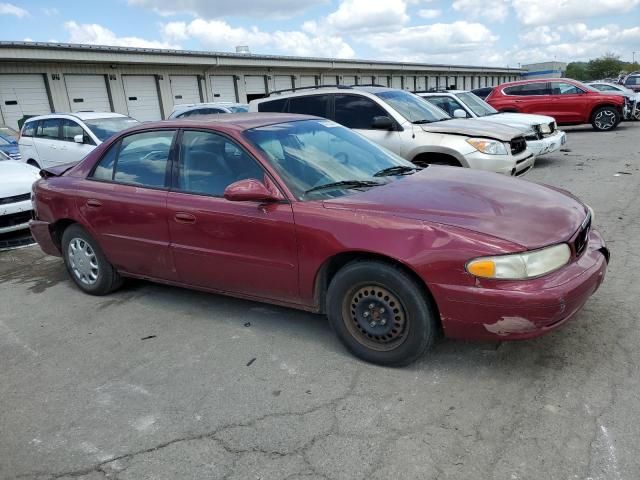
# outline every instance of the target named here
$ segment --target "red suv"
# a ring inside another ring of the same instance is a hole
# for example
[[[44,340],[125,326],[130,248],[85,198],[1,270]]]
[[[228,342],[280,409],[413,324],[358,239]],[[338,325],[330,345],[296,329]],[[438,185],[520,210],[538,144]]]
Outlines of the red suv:
[[[625,100],[623,96],[609,95],[601,92],[578,81],[567,79],[538,79],[506,83],[496,87],[485,100],[500,112],[513,112],[542,114],[554,117],[559,125],[574,125],[591,123],[594,129],[600,131],[608,131],[614,129],[622,119],[622,113]]]

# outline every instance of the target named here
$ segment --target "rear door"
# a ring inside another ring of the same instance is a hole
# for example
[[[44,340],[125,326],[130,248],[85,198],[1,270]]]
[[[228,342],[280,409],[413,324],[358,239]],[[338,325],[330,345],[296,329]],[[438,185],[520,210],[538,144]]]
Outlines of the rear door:
[[[264,181],[265,173],[260,164],[230,138],[213,132],[186,130],[181,135],[177,166],[174,170],[173,190],[168,194],[168,206],[172,253],[180,280],[188,284],[238,294],[294,303],[298,301],[298,271],[297,248],[292,208],[288,202],[269,203],[228,201],[223,196],[225,188],[236,181],[251,178]]]
[[[65,158],[60,137],[61,119],[57,118],[46,118],[39,121],[33,141],[36,147],[38,154],[37,161],[41,168],[49,167],[65,163]]]
[[[88,179],[90,186],[77,192],[77,207],[97,239],[110,262],[124,272],[149,278],[173,281],[178,280],[169,251],[169,234],[166,205],[170,171],[169,158],[176,130],[158,130],[131,134],[114,144],[103,156]]]
[[[571,83],[558,81],[550,82],[551,103],[553,111],[552,115],[558,123],[577,123],[582,122],[585,117],[586,106],[583,96],[585,92],[581,89]]]
[[[553,116],[554,107],[551,103],[551,97],[547,81],[545,81],[523,84],[503,88],[503,92],[506,96],[499,99],[499,106],[498,110],[507,111],[514,109],[518,112],[523,113],[535,113]],[[503,107],[503,103],[508,106]]]
[[[397,154],[402,156],[403,152],[403,148],[399,133],[398,131],[392,131],[376,129],[372,128],[373,119],[377,116],[387,116],[393,120],[393,117],[383,108],[378,104],[369,98],[361,95],[353,94],[336,94],[334,97],[334,120],[343,125],[356,131],[371,140]]]

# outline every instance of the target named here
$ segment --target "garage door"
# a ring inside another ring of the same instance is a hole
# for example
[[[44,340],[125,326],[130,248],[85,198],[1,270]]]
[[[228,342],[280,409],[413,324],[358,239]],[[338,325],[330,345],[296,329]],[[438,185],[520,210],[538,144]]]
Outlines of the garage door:
[[[401,89],[402,87],[402,78],[400,77],[394,77],[396,76],[392,77],[392,88]]]
[[[174,105],[198,103],[202,102],[197,76],[193,75],[179,75],[177,76],[170,76],[170,81],[173,103]]]
[[[277,90],[282,90],[291,89],[292,87],[292,76],[288,75],[278,75],[274,77],[274,89]]]
[[[418,76],[417,78],[416,76],[416,90],[421,91],[426,90],[426,77],[422,76]]]
[[[71,110],[73,112],[84,111],[107,112],[112,111],[110,100],[104,75],[83,75],[65,74],[64,79]]]
[[[156,80],[153,75],[123,75],[122,77],[127,107],[130,116],[141,122],[146,121],[154,121],[162,119],[158,92]]]
[[[18,120],[25,115],[38,115],[51,113],[51,110],[43,75],[38,74],[10,75],[0,75],[0,108],[4,122],[7,126],[18,129]]]
[[[404,89],[409,91],[413,91],[416,89],[415,86],[415,77],[411,76],[406,76],[408,77],[405,77]]]
[[[322,84],[325,85],[337,85],[339,84],[338,79],[338,77],[334,75],[324,75],[322,78]]]
[[[245,89],[247,94],[253,94],[251,95],[260,94],[266,94],[265,87],[265,76],[245,76]]]
[[[344,85],[351,86],[356,85],[356,77],[354,76],[350,76],[344,75],[346,76],[343,76],[342,84]]]
[[[302,75],[300,78],[300,86],[303,87],[307,87],[316,86],[316,76]]]
[[[375,78],[375,83],[380,84],[378,85],[388,86],[388,76],[378,76],[376,77]]]
[[[234,77],[233,75],[212,75],[210,78],[211,89],[213,94],[213,102],[237,102],[238,100],[236,92]]]

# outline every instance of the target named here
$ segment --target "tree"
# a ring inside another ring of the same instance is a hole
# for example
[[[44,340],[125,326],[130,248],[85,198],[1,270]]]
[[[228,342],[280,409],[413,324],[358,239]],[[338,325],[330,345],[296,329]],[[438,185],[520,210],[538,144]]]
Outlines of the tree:
[[[591,80],[596,80],[611,77],[617,77],[624,68],[624,65],[619,56],[612,53],[608,53],[603,56],[589,61],[586,70]]]
[[[578,80],[588,80],[589,75],[587,71],[587,64],[583,62],[570,62],[567,66],[564,76],[567,78]]]

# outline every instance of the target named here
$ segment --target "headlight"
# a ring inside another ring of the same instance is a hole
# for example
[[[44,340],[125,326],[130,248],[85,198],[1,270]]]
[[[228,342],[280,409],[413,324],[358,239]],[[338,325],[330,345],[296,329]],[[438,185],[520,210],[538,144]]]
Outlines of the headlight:
[[[563,266],[569,261],[571,254],[568,244],[559,244],[539,250],[516,254],[477,258],[470,261],[466,264],[466,270],[474,276],[484,278],[517,280],[538,277],[556,270]]]
[[[470,138],[466,140],[466,141],[480,152],[491,155],[506,155],[507,151],[504,144],[498,141],[479,138]]]
[[[551,126],[548,124],[541,124],[540,127],[541,132],[545,134],[551,133]]]

